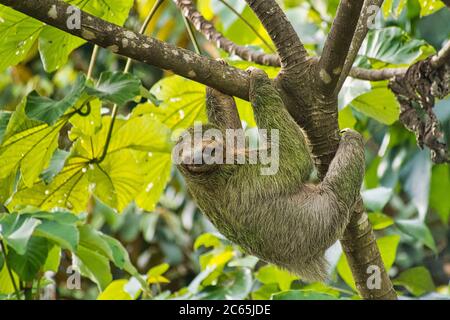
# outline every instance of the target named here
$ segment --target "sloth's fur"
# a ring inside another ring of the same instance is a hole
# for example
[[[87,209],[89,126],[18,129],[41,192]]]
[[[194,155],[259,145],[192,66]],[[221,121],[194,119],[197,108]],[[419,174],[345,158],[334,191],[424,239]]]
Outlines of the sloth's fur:
[[[282,100],[265,73],[253,68],[250,72],[250,101],[254,110],[255,118],[259,129],[279,129],[279,170],[277,174],[264,176],[260,173],[261,164],[255,165],[207,165],[201,170],[193,170],[192,166],[183,164],[178,166],[185,178],[190,192],[201,209],[223,235],[240,246],[248,253],[286,269],[308,280],[325,280],[327,273],[327,265],[324,255],[325,250],[341,237],[349,220],[350,213],[359,193],[364,174],[364,155],[363,140],[359,134],[350,130],[343,131],[339,148],[326,176],[320,184],[315,185],[308,183],[313,167],[313,163],[305,135],[286,110]],[[228,128],[240,128],[240,121],[233,98],[225,95],[213,89],[207,88],[207,107],[209,122],[208,128],[213,127],[223,131]]]

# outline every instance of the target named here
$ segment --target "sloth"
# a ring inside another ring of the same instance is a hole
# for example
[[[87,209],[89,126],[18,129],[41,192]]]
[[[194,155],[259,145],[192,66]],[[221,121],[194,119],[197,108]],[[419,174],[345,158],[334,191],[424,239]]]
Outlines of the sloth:
[[[357,132],[348,129],[341,131],[341,140],[336,154],[323,181],[315,185],[309,182],[314,166],[306,135],[289,114],[278,92],[264,71],[252,68],[247,71],[250,76],[250,87],[249,96],[258,128],[270,130],[277,129],[279,133],[278,150],[279,167],[277,173],[270,175],[261,175],[261,164],[211,163],[202,163],[192,160],[200,158],[208,148],[221,146],[225,149],[230,146],[219,139],[203,138],[200,149],[194,146],[194,152],[184,152],[186,146],[173,150],[183,159],[177,166],[184,177],[189,191],[201,210],[224,236],[241,247],[243,251],[289,271],[309,281],[322,281],[326,279],[328,266],[324,255],[326,250],[341,238],[359,194],[364,174],[365,161],[363,139]],[[242,129],[241,123],[234,99],[212,88],[207,88],[206,103],[209,124],[204,125],[204,129],[212,128],[224,132],[228,129]],[[185,133],[193,134],[193,127]],[[243,151],[237,150],[235,154]]]

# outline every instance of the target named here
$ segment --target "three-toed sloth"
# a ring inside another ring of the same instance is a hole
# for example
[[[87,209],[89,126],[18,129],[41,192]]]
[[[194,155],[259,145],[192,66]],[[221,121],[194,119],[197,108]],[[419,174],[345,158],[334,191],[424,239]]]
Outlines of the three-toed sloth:
[[[279,165],[277,173],[272,175],[261,175],[261,164],[246,164],[227,163],[221,164],[192,162],[200,153],[212,145],[216,148],[218,144],[225,149],[230,146],[219,139],[213,141],[206,137],[201,147],[190,153],[183,153],[183,162],[177,166],[185,178],[189,190],[200,208],[223,235],[240,246],[246,252],[295,273],[307,280],[325,280],[327,273],[327,265],[324,255],[325,251],[342,236],[360,191],[365,168],[363,138],[357,133],[350,130],[343,130],[339,147],[335,156],[323,181],[317,184],[308,183],[313,167],[312,156],[304,133],[288,113],[278,92],[264,72],[257,69],[249,69],[250,79],[250,90],[249,95],[258,128],[270,130],[279,129],[279,143],[278,147]],[[205,128],[214,128],[224,133],[228,129],[241,129],[241,123],[234,99],[208,87],[207,92],[207,111],[209,123]]]

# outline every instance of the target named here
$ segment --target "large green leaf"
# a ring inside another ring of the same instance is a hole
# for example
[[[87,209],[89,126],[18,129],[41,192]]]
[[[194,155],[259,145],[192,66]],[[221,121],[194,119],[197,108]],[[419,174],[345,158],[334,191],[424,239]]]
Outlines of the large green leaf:
[[[34,231],[41,221],[34,218],[16,214],[9,214],[3,216],[0,220],[0,235],[2,239],[6,240],[8,246],[12,248],[20,255],[25,254],[28,243]]]
[[[133,99],[140,94],[141,82],[137,77],[129,73],[111,72],[108,71],[101,74],[97,84],[93,87],[88,87],[86,91],[89,94],[97,97],[102,100],[106,100],[119,105],[122,105]]]
[[[52,72],[58,69],[66,63],[71,52],[86,42],[84,40],[59,30],[50,26],[45,26],[40,34],[39,43],[39,51],[44,67],[47,72]],[[133,0],[96,0],[82,1],[79,3],[73,0],[67,2],[70,2],[87,12],[97,16],[103,19],[118,25],[123,25],[133,4]]]
[[[86,77],[83,75],[78,77],[70,92],[61,100],[57,101],[49,98],[40,96],[36,91],[34,91],[28,95],[25,110],[26,115],[31,119],[38,120],[46,123],[51,126],[55,124],[60,118],[69,108],[74,106],[79,99],[85,87]]]
[[[432,175],[430,192],[429,196],[430,206],[435,209],[444,224],[448,223],[450,215],[450,197],[448,197],[448,192],[450,189],[450,170],[448,165],[438,165],[433,167],[432,171]]]
[[[413,220],[396,220],[396,224],[399,229],[405,233],[411,236],[416,240],[424,244],[436,253],[437,251],[436,245],[431,232],[424,222],[418,218]]]
[[[377,30],[372,30],[368,35],[366,40],[361,49],[360,54],[382,62],[394,65],[398,65],[411,64],[424,55],[428,55],[433,53],[433,49],[426,42],[421,40],[411,39],[406,32],[397,27],[389,27]]]
[[[42,171],[48,164],[57,145],[59,131],[68,120],[62,119],[52,126],[30,119],[25,115],[25,99],[18,107],[16,111],[12,116],[8,124],[0,150],[0,178],[5,178],[20,169],[23,181],[26,186],[32,186],[39,176]]]
[[[435,290],[435,286],[433,282],[432,278],[429,272],[426,268],[422,267],[416,267],[407,270],[403,272],[395,279],[393,281],[394,284],[403,286],[410,292],[415,296],[420,296],[428,292],[431,292]]]
[[[40,181],[31,188],[24,186],[17,191],[8,207],[13,208],[18,205],[30,205],[41,208],[43,210],[50,210],[57,207],[62,208],[66,208],[75,212],[81,212],[85,210],[89,196],[88,188],[89,184],[86,173],[88,169],[88,165],[85,158],[73,157],[68,160],[64,169],[54,179],[48,186],[44,181]]]
[[[265,284],[276,283],[278,284],[280,289],[284,291],[290,289],[291,285],[294,280],[298,279],[298,277],[292,274],[273,265],[267,265],[260,268],[256,274],[256,279],[258,279],[261,283]]]
[[[33,47],[44,25],[43,23],[38,21],[8,7],[0,5],[0,72],[6,68],[17,64],[26,59],[30,51]]]
[[[143,174],[142,169],[131,151],[125,149],[119,152],[108,154],[103,162],[93,164],[93,169],[88,171],[89,179],[93,185],[93,191],[96,196],[108,205],[121,211],[136,197],[143,184]]]
[[[7,267],[4,265],[0,270],[0,293],[3,294],[9,294],[14,293],[14,285],[11,280]],[[15,283],[19,283],[19,279],[16,273],[12,271],[13,278]]]
[[[85,43],[86,41],[80,38],[73,36],[70,34],[50,26],[45,26],[40,34],[39,41],[39,50],[44,69],[48,72],[53,72],[65,65],[71,52]]]
[[[35,235],[47,238],[57,244],[63,248],[71,251],[75,251],[78,244],[79,236],[78,229],[73,225],[60,223],[56,221],[44,221],[36,228]]]
[[[366,190],[362,192],[362,197],[364,201],[365,206],[369,209],[373,211],[381,211],[386,205],[393,196],[393,190],[389,188],[380,187],[375,189]]]
[[[112,280],[112,277],[108,258],[101,254],[83,246],[80,246],[77,250],[76,255],[77,259],[74,260],[76,266],[82,275],[87,277],[97,284],[100,290],[104,290]]]
[[[385,124],[391,124],[398,120],[400,112],[399,104],[394,94],[387,87],[386,83],[380,82],[372,83],[372,90],[359,96],[350,103],[350,105],[366,115],[379,121]]]
[[[149,103],[140,107],[137,111],[153,114],[163,123],[173,130],[180,129],[186,129],[191,126],[196,121],[206,121],[205,96],[205,86],[178,76],[171,76],[161,80],[152,87],[151,92],[158,99],[162,101],[159,107],[154,106]]]
[[[13,250],[10,250],[7,257],[9,266],[11,267],[20,278],[21,280],[29,282],[33,281],[39,271],[44,265],[46,261],[48,255],[49,245],[47,240],[43,238],[39,237],[31,237],[26,247],[26,251],[22,256]]]

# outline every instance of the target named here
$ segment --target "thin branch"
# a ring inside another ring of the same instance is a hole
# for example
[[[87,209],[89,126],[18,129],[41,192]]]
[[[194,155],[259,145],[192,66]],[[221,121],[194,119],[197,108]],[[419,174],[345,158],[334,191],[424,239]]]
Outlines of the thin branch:
[[[362,80],[375,81],[383,81],[392,79],[396,76],[400,76],[405,74],[408,68],[389,68],[377,70],[354,67],[351,70],[349,75],[354,78]]]
[[[431,63],[431,64],[434,68],[438,68],[444,65],[445,64],[450,64],[450,42],[449,40],[446,44],[439,52],[436,56],[432,58]]]
[[[93,49],[93,50],[90,61],[88,70],[87,75],[86,74],[87,79],[91,79],[93,74],[94,69],[98,55],[99,51],[99,46],[95,45]]]
[[[231,54],[234,54],[247,61],[251,61],[260,64],[264,65],[281,66],[277,55],[267,54],[263,52],[259,52],[247,47],[238,45],[225,37],[214,27],[213,23],[205,19],[198,11],[191,0],[173,0],[180,9],[183,15],[192,22],[197,31],[201,32],[208,40],[215,43],[218,47]]]
[[[258,31],[246,18],[230,5],[227,1],[223,0],[218,0],[224,5],[232,12],[243,22],[250,28],[253,32],[265,45],[272,53],[276,53],[276,51],[272,46]]]
[[[4,257],[4,262],[13,287],[17,300],[20,300],[21,298],[18,287],[16,283],[11,269],[8,261],[7,258],[6,246],[3,239],[1,239],[0,242],[1,250]]]
[[[323,90],[328,93],[332,93],[336,88],[342,72],[358,23],[361,12],[364,4],[364,0],[341,0],[330,32],[326,41],[323,52],[318,65],[318,75]]]
[[[184,19],[185,26],[192,44],[193,44],[195,51],[197,54],[201,54],[201,50],[197,40],[195,36],[195,34],[190,21],[183,15],[182,14],[183,21]]]
[[[268,33],[276,47],[279,56],[281,61],[281,66],[284,72],[299,73],[308,62],[308,54],[304,46],[298,36],[296,32],[283,11],[275,0],[245,0],[249,6],[255,13]]]
[[[338,83],[335,92],[339,92],[347,77],[355,61],[359,51],[366,37],[369,30],[371,24],[375,22],[375,18],[382,6],[384,0],[365,0],[364,4],[358,24],[354,35],[352,41],[341,75]],[[350,75],[353,74],[356,72],[351,72]],[[388,80],[386,79],[379,79],[382,80]]]
[[[126,57],[167,70],[170,70],[179,75],[193,80],[214,88],[226,94],[248,100],[249,78],[245,71],[197,54],[193,52],[126,29],[103,20],[80,10],[81,20],[81,29],[72,29],[67,26],[69,4],[59,0],[0,0],[0,4],[5,5],[54,27],[84,39]]]

